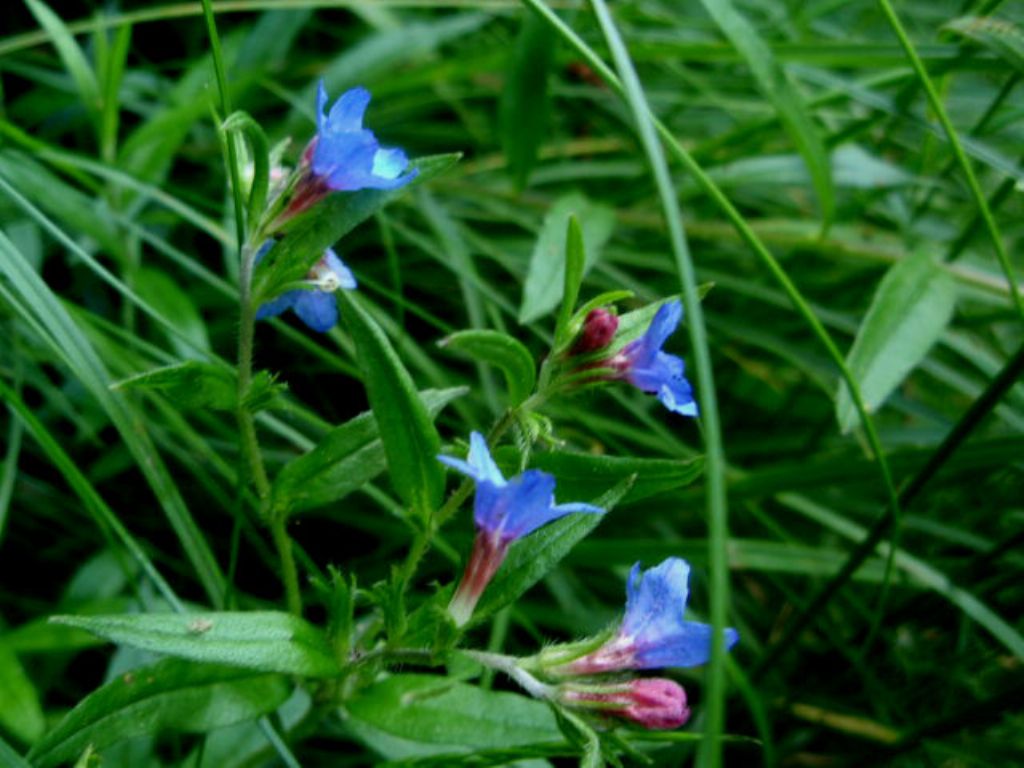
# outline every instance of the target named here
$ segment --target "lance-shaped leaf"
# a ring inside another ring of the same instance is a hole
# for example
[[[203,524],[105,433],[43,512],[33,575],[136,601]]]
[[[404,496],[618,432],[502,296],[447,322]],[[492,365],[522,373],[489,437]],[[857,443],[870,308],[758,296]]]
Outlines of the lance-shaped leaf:
[[[164,730],[191,732],[204,732],[256,718],[274,710],[287,699],[290,687],[282,675],[261,673],[239,668],[166,659],[154,665],[123,673],[85,698],[33,747],[28,757],[37,768],[46,768],[73,760],[89,745],[98,749],[132,737],[156,734]]]
[[[425,519],[439,506],[444,488],[443,466],[435,459],[440,452],[440,438],[425,405],[420,399],[411,377],[380,327],[360,304],[359,298],[343,291],[337,295],[346,324],[354,342],[368,397],[382,439],[390,477],[395,491],[411,509]]]
[[[859,329],[847,360],[848,367],[859,387],[861,396],[868,411],[874,411],[921,361],[941,335],[952,316],[956,300],[956,286],[953,277],[936,263],[927,253],[917,252],[906,257],[892,266],[881,282],[870,307]],[[857,415],[845,383],[840,383],[836,406],[837,419],[843,432],[849,431],[857,422]]]
[[[87,630],[114,642],[185,659],[309,677],[328,677],[338,674],[340,669],[322,632],[300,618],[284,612],[217,612],[202,614],[144,614],[101,616],[55,616],[51,621]]]
[[[352,735],[387,758],[392,760],[447,753],[469,753],[486,749],[511,748],[538,743],[560,742],[562,738],[550,709],[544,704],[515,693],[490,691],[438,676],[402,674],[387,678],[362,691],[345,704],[344,728]]]
[[[449,335],[438,343],[444,349],[460,353],[473,359],[494,365],[500,369],[504,375],[509,395],[510,405],[517,406],[532,394],[536,381],[536,366],[532,355],[522,343],[507,334],[492,330],[466,330]]]
[[[307,509],[338,500],[369,482],[387,468],[384,446],[379,433],[377,422],[372,412],[364,412],[329,432],[314,449],[288,463],[275,478],[272,489],[272,505],[278,513]],[[434,418],[449,402],[469,391],[464,387],[441,390],[426,390],[418,394],[430,418]]]

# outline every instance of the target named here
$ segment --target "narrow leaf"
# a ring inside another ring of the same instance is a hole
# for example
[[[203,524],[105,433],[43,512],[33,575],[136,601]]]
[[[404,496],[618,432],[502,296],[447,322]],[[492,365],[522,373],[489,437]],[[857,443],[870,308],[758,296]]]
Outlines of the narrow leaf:
[[[445,753],[463,754],[485,749],[506,748],[563,740],[548,705],[514,693],[489,691],[438,676],[402,674],[390,677],[367,688],[345,704],[345,728],[352,735],[387,758],[393,760]]]
[[[4,641],[0,640],[0,698],[0,730],[13,736],[22,742],[31,743],[41,736],[45,728],[45,721],[37,690],[15,654]]]
[[[55,616],[51,621],[87,630],[114,642],[186,659],[310,677],[328,677],[338,674],[339,668],[322,633],[304,620],[286,613],[253,611],[244,613],[172,614],[152,614],[97,616]]]
[[[29,757],[38,768],[45,768],[72,760],[89,745],[98,749],[132,737],[155,734],[165,730],[191,732],[204,732],[256,718],[275,709],[288,698],[290,685],[278,674],[256,674],[244,669],[167,659],[152,666],[124,673],[86,697],[32,749]]]
[[[807,107],[796,88],[776,61],[769,47],[750,23],[736,8],[731,0],[702,0],[703,5],[716,23],[747,63],[760,90],[776,109],[780,119],[807,165],[816,193],[824,222],[828,224],[833,219],[835,208],[835,196],[829,158],[820,133]]]
[[[578,219],[575,215],[570,215],[566,234],[565,265],[562,299],[555,330],[554,347],[558,349],[569,343],[574,332],[571,328],[571,321],[579,293],[586,263],[586,253],[583,232]]]
[[[89,113],[97,113],[101,105],[100,91],[95,72],[62,19],[40,0],[25,0],[32,14],[43,28],[56,49],[62,61],[75,83],[81,98]]]
[[[556,307],[562,295],[565,278],[567,235],[570,216],[575,216],[580,224],[585,254],[583,274],[593,267],[599,257],[601,249],[611,236],[615,222],[614,210],[604,205],[592,202],[577,192],[557,199],[545,218],[532,254],[524,286],[522,302],[519,313],[519,323],[527,323],[536,320]]]
[[[413,511],[426,518],[439,506],[444,487],[444,472],[436,458],[440,450],[440,438],[410,376],[379,326],[348,291],[341,291],[337,296],[349,331],[354,341],[370,404],[382,439],[392,484],[396,492]]]
[[[553,29],[535,14],[528,11],[523,16],[522,24],[511,55],[499,109],[502,144],[508,161],[509,172],[518,187],[523,189],[536,162],[539,148],[547,134],[550,105],[549,80],[559,39]]]
[[[881,282],[859,330],[847,359],[848,366],[859,387],[866,408],[870,411],[876,410],[913,369],[923,360],[931,347],[941,335],[952,316],[956,300],[955,280],[925,252],[917,252],[906,257],[892,266]],[[841,384],[837,395],[836,414],[842,432],[848,432],[857,422],[857,415],[847,388]]]
[[[384,449],[373,412],[365,412],[330,431],[313,450],[289,462],[275,478],[272,489],[272,505],[280,513],[307,509],[338,500],[369,482],[387,468]],[[419,396],[432,420],[451,401],[467,392],[467,388],[452,388],[443,390],[424,390]]]
[[[182,409],[209,408],[223,410],[233,410],[236,404],[236,380],[232,370],[214,364],[194,361],[154,369],[119,381],[111,385],[112,390],[155,390],[169,399]]]
[[[494,365],[500,369],[504,375],[510,398],[510,405],[517,406],[529,397],[533,392],[536,381],[536,366],[533,356],[523,344],[507,334],[492,330],[468,330],[452,334],[444,338],[438,345],[444,349],[461,353],[470,358]]]
[[[1018,72],[1024,74],[1024,31],[1011,21],[987,17],[968,16],[955,19],[943,27],[950,30],[990,51]]]
[[[556,478],[560,497],[567,499],[580,498],[610,489],[618,483],[631,477],[635,479],[629,491],[620,501],[634,502],[655,494],[684,487],[695,481],[703,472],[704,463],[702,458],[688,460],[635,458],[564,452],[538,452],[533,455],[532,465],[553,474]]]

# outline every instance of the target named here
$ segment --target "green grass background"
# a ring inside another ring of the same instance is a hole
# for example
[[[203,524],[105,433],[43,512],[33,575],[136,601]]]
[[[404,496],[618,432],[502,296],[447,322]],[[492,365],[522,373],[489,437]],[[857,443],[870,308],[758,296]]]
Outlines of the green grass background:
[[[231,105],[252,115],[293,161],[314,129],[314,85],[321,76],[332,94],[362,84],[374,93],[368,121],[382,141],[416,156],[461,151],[458,166],[384,209],[340,243],[366,302],[420,388],[470,386],[437,420],[446,442],[490,425],[506,405],[501,376],[443,352],[434,342],[458,328],[505,330],[541,358],[554,330],[554,310],[530,314],[529,259],[552,211],[570,205],[607,239],[590,253],[581,299],[619,288],[635,292],[623,310],[682,292],[689,321],[670,346],[686,358],[704,408],[701,423],[666,414],[654,400],[622,387],[584,393],[545,406],[558,439],[585,453],[706,460],[700,481],[620,506],[537,587],[473,636],[478,645],[519,653],[601,628],[619,612],[627,568],[679,554],[692,562],[691,609],[741,630],[740,646],[705,669],[680,671],[696,713],[682,740],[637,746],[657,764],[978,766],[1024,764],[1022,535],[1024,514],[1021,264],[1024,14],[1014,2],[784,2],[780,0],[521,4],[499,0],[324,2],[215,2]],[[83,697],[142,658],[44,621],[54,613],[136,613],[219,596],[243,610],[281,605],[271,540],[239,507],[236,421],[227,413],[188,409],[168,398],[111,391],[110,382],[190,358],[233,365],[238,318],[235,226],[217,114],[222,104],[200,4],[9,4],[0,41],[0,394],[7,406],[0,418],[0,765],[9,765]],[[288,385],[287,408],[258,418],[264,459],[272,472],[368,404],[344,327],[319,337],[289,319],[257,326],[256,365]],[[297,517],[290,528],[303,572],[318,575],[333,562],[371,586],[405,557],[412,535],[384,475],[357,492]],[[330,714],[293,723],[286,712],[269,724],[288,741],[222,757],[199,736],[157,732],[106,748],[106,765],[374,764],[374,740]],[[464,511],[424,561],[411,593],[421,598],[452,578],[472,536]],[[571,758],[481,747],[483,764]],[[854,382],[870,419],[861,420],[840,384]],[[723,745],[701,733],[737,736]]]

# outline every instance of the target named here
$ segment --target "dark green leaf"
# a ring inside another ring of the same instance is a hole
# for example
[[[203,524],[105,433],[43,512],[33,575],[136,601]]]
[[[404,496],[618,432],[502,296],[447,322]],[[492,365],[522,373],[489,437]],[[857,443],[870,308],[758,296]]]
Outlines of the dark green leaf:
[[[570,216],[576,216],[582,232],[585,255],[583,270],[584,275],[596,262],[602,248],[611,235],[615,224],[615,215],[612,209],[602,204],[592,202],[580,194],[574,193],[557,199],[545,218],[532,254],[523,292],[523,298],[519,313],[519,323],[532,322],[556,307],[562,295],[565,278],[567,235]]]
[[[379,435],[378,427],[372,412],[365,412],[330,431],[314,449],[288,463],[275,478],[272,489],[272,505],[280,513],[311,508],[340,499],[364,485],[386,469],[385,451]],[[448,403],[467,392],[467,388],[453,388],[444,390],[424,390],[419,396],[432,420]]]
[[[244,669],[167,659],[154,665],[124,673],[86,697],[52,730],[33,748],[29,758],[40,768],[71,761],[89,745],[99,749],[122,740],[143,735],[155,735],[164,730],[191,732],[204,732],[256,718],[277,708],[289,696],[289,686],[282,676],[275,674],[256,674]]]
[[[448,154],[420,158],[412,162],[410,167],[418,172],[416,178],[404,187],[394,190],[364,190],[352,193],[342,192],[331,194],[289,224],[283,237],[262,259],[256,269],[254,277],[254,302],[261,303],[268,301],[280,293],[286,285],[302,280],[316,261],[321,258],[325,249],[334,245],[343,236],[382,207],[415,186],[425,183],[448,170],[458,161],[460,154]]]
[[[0,768],[32,768],[32,766],[23,758],[0,736]]]
[[[557,320],[554,341],[554,348],[559,349],[570,342],[576,332],[571,322],[579,293],[586,263],[586,253],[583,232],[576,215],[570,215],[566,234],[565,267],[562,300]]]
[[[877,409],[889,395],[924,358],[946,328],[955,307],[957,290],[954,279],[925,252],[917,252],[906,257],[892,266],[881,282],[859,330],[847,359],[850,370],[859,387],[866,408],[870,411]],[[845,384],[840,384],[836,405],[837,418],[843,432],[849,431],[859,420]]]
[[[811,114],[796,88],[776,61],[769,47],[750,23],[736,8],[731,0],[702,0],[704,7],[747,63],[761,91],[774,106],[789,135],[806,162],[818,199],[823,219],[827,224],[833,219],[835,207],[835,197],[829,159],[823,140]]]
[[[517,406],[532,394],[536,381],[536,366],[533,356],[523,344],[507,334],[492,330],[468,330],[454,333],[444,338],[438,345],[444,349],[461,353],[470,358],[494,365],[502,370],[509,393],[510,405]]]
[[[182,409],[203,408],[230,410],[235,409],[237,382],[234,373],[229,369],[209,363],[191,361],[156,369],[119,381],[110,386],[115,389],[156,390]]]
[[[573,513],[550,524],[516,542],[511,546],[503,564],[484,593],[473,614],[472,623],[478,623],[506,605],[513,602],[546,575],[571,551],[573,547],[595,529],[603,518],[603,514],[587,513]],[[636,478],[632,476],[624,479],[592,502],[607,512],[614,508],[630,490]],[[559,501],[563,502],[576,500],[559,493]]]
[[[533,454],[532,465],[551,473],[556,477],[559,498],[569,500],[589,497],[609,489],[623,480],[635,476],[635,482],[621,502],[632,502],[658,493],[683,487],[695,481],[703,471],[703,459],[682,460],[664,459],[649,459],[562,452],[542,452]]]
[[[426,519],[439,505],[444,489],[444,474],[437,456],[440,451],[440,438],[411,378],[380,327],[360,305],[351,292],[341,291],[337,296],[349,331],[354,341],[370,404],[382,439],[390,477],[395,491],[411,509]]]
[[[14,652],[0,638],[0,699],[0,730],[13,736],[22,742],[31,743],[37,740],[42,734],[45,728],[45,721],[37,690]]]
[[[536,161],[539,148],[546,137],[550,105],[549,89],[548,85],[558,41],[556,34],[548,24],[531,12],[526,11],[510,60],[499,108],[502,144],[508,161],[509,172],[520,190],[526,186],[529,175]]]
[[[944,27],[976,43],[1002,59],[1011,67],[1020,73],[1024,73],[1024,31],[1011,21],[987,17],[968,16],[959,18],[947,23]]]
[[[88,630],[113,642],[186,659],[310,677],[328,677],[339,673],[339,668],[321,631],[299,618],[285,613],[255,611],[242,613],[215,612],[204,614],[149,614],[102,616],[55,616],[51,621]]]
[[[183,358],[197,358],[201,352],[209,352],[210,346],[206,324],[189,293],[175,280],[166,273],[155,269],[142,268],[134,274],[132,286],[141,298],[161,315],[174,322],[174,327],[185,339],[169,332],[165,333],[167,340],[177,355]]]
[[[84,105],[89,112],[95,113],[99,111],[101,102],[100,91],[95,72],[63,20],[41,0],[25,0],[31,12],[49,37],[75,84]]]
[[[390,677],[368,688],[345,704],[344,723],[349,733],[390,760],[444,753],[462,754],[482,749],[508,748],[542,742],[562,741],[561,736],[548,705],[513,693],[488,691],[436,676],[404,674]]]

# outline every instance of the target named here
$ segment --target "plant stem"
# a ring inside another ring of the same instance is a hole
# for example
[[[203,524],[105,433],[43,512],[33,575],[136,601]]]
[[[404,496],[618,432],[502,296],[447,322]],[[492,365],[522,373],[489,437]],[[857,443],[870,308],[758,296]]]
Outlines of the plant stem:
[[[277,550],[281,565],[281,575],[285,591],[287,610],[294,615],[301,615],[302,610],[301,597],[298,581],[298,573],[292,550],[292,543],[286,529],[286,518],[282,515],[275,515],[270,522],[271,533]]]

